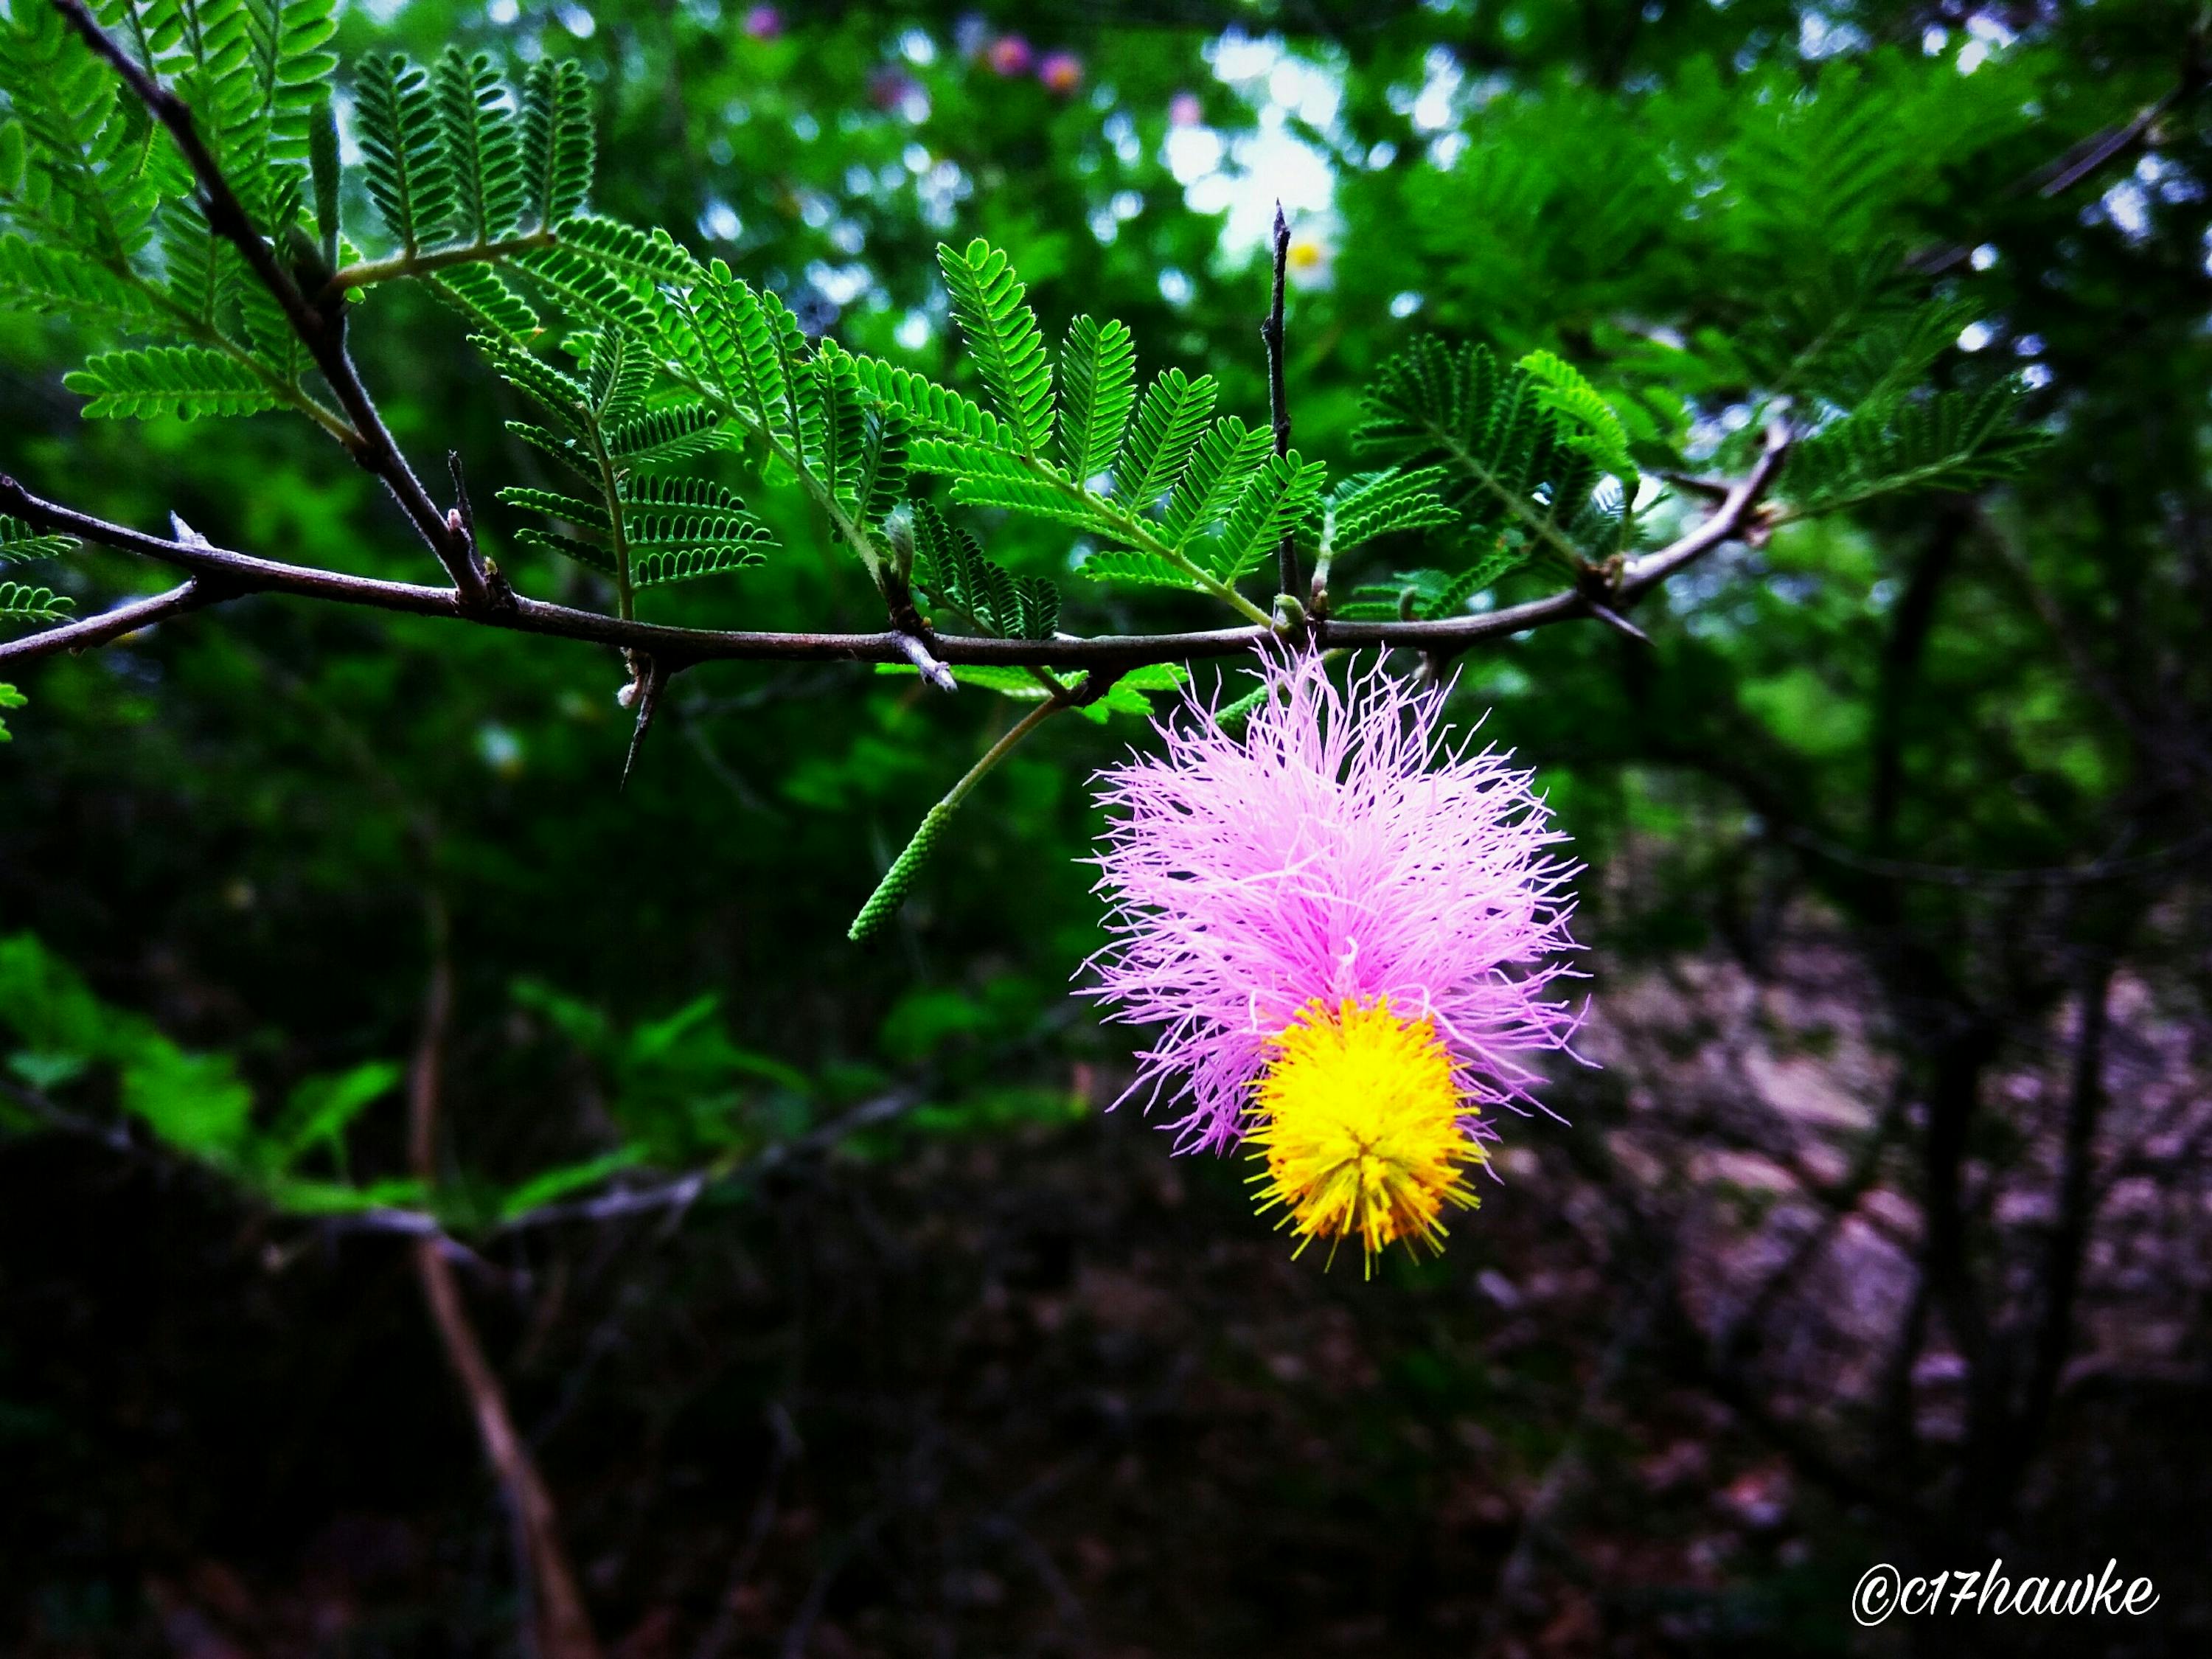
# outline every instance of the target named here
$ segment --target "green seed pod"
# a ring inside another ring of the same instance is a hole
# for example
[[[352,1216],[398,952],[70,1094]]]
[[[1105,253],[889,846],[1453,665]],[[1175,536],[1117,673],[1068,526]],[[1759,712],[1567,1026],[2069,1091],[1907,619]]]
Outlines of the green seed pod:
[[[848,930],[848,939],[855,943],[864,942],[879,930],[902,904],[915,879],[929,856],[943,827],[955,809],[944,801],[932,807],[854,919]]]

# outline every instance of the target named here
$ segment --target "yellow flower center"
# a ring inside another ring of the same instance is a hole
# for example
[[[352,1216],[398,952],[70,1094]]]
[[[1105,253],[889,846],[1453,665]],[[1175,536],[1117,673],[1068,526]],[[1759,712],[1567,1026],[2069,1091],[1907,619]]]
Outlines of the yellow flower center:
[[[1483,1158],[1482,1146],[1462,1129],[1459,1119],[1471,1112],[1453,1076],[1450,1057],[1429,1018],[1403,1019],[1382,999],[1365,1006],[1348,997],[1335,1008],[1316,1000],[1268,1041],[1274,1057],[1255,1086],[1249,1139],[1267,1165],[1253,1181],[1265,1190],[1259,1209],[1284,1208],[1284,1223],[1302,1236],[1299,1250],[1316,1238],[1359,1240],[1370,1275],[1376,1254],[1395,1240],[1441,1248],[1444,1205],[1472,1209],[1479,1200],[1465,1182],[1466,1169]]]

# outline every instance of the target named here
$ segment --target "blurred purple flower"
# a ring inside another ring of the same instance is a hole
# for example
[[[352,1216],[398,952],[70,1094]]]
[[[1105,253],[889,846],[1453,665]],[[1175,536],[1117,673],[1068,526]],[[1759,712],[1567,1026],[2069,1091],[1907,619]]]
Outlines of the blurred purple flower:
[[[1033,61],[1032,48],[1023,37],[1017,35],[1004,35],[990,42],[986,56],[990,68],[1000,76],[1008,77],[1017,76],[1029,72]]]
[[[783,21],[780,10],[773,5],[761,4],[750,8],[744,17],[742,27],[746,35],[755,40],[766,40],[777,38],[783,32]]]
[[[1052,92],[1065,96],[1073,94],[1083,81],[1084,70],[1081,59],[1073,52],[1060,50],[1047,54],[1039,63],[1037,71],[1040,81]]]

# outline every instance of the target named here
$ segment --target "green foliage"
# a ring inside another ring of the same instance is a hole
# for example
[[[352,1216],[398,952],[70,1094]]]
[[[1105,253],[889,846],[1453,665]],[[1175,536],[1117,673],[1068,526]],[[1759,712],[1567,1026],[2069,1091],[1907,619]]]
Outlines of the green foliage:
[[[451,219],[458,198],[453,171],[428,73],[398,54],[371,54],[358,65],[355,83],[356,125],[364,158],[363,183],[388,233],[410,254],[438,239]]]
[[[46,587],[0,580],[0,621],[58,622],[68,619],[75,601]]]
[[[963,615],[978,632],[1001,637],[1041,640],[1051,638],[1058,627],[1060,599],[1051,584],[1040,579],[1014,576],[985,556],[972,534],[946,523],[938,511],[926,501],[915,503],[914,584],[932,599]]]
[[[1218,390],[1211,375],[1190,379],[1177,368],[1164,370],[1147,388],[1114,471],[1116,493],[1131,506],[1140,508],[1159,502],[1180,480],[1206,428]]]
[[[1023,303],[1025,290],[1005,253],[978,238],[960,252],[940,245],[938,258],[970,353],[1021,453],[1033,459],[1042,456],[1049,441],[1054,422],[1052,370],[1033,312]]]
[[[6,1055],[7,1068],[17,1080],[46,1095],[83,1091],[110,1083],[119,1108],[176,1154],[220,1170],[273,1204],[313,1214],[364,1208],[418,1196],[413,1182],[387,1182],[358,1189],[343,1184],[345,1132],[366,1109],[390,1093],[402,1073],[398,1065],[373,1061],[346,1072],[303,1079],[266,1128],[256,1122],[255,1097],[230,1054],[188,1051],[149,1021],[104,1002],[69,965],[28,933],[0,938],[0,1030],[12,1033],[16,1045]],[[342,1176],[339,1183],[318,1179],[308,1166],[325,1158]]]
[[[1127,327],[1116,320],[1100,325],[1086,315],[1072,320],[1060,356],[1061,413],[1059,426],[1060,452],[1068,473],[1085,482],[1110,469],[1120,450],[1134,399],[1135,352]]]
[[[707,479],[660,478],[637,471],[641,466],[695,456],[721,447],[720,416],[705,403],[684,399],[647,408],[660,368],[643,338],[611,326],[572,336],[568,346],[580,355],[580,373],[572,374],[501,337],[471,337],[499,374],[545,410],[562,430],[511,422],[508,428],[594,488],[592,500],[522,485],[499,490],[503,503],[566,521],[578,534],[525,529],[516,533],[525,544],[560,555],[615,580],[625,615],[632,592],[741,570],[759,564],[775,537],[732,492]]]
[[[556,228],[580,212],[589,191],[594,167],[595,148],[591,93],[582,66],[572,60],[547,58],[532,66],[525,84],[522,110],[522,153],[526,190],[526,212],[539,228]]]
[[[0,682],[0,710],[21,708],[27,705],[27,700],[16,687],[10,684]],[[12,741],[13,734],[9,732],[4,721],[0,721],[0,742]]]
[[[531,181],[526,173],[522,145],[512,95],[488,54],[465,55],[457,48],[450,48],[437,59],[429,80],[453,182],[457,228],[463,237],[480,246],[504,236],[515,228],[525,206]]]
[[[1559,391],[1524,366],[1504,371],[1488,348],[1474,343],[1455,349],[1433,336],[1387,363],[1367,392],[1367,419],[1355,436],[1363,451],[1407,471],[1438,471],[1442,499],[1455,511],[1470,544],[1488,544],[1502,535],[1523,550],[1571,558],[1577,551],[1565,529],[1589,502],[1601,472],[1586,441],[1596,434],[1554,404]]]
[[[1356,475],[1345,480],[1330,496],[1328,510],[1328,546],[1336,552],[1350,551],[1387,535],[1404,533],[1453,523],[1455,516],[1439,493],[1446,475],[1443,467],[1427,467],[1411,471],[1389,471]]]
[[[21,520],[5,514],[0,514],[0,565],[21,563],[64,556],[76,550],[79,544],[73,537],[40,532]]]
[[[264,376],[232,355],[198,346],[160,346],[100,354],[65,377],[65,386],[89,398],[83,413],[89,418],[152,418],[167,414],[185,417],[247,414],[279,406],[279,400],[270,391]]]
[[[1802,514],[1832,512],[1859,506],[1879,496],[1922,490],[1970,491],[2018,475],[2047,439],[2019,419],[2022,389],[2016,381],[2004,380],[1978,394],[1955,391],[1895,399],[1878,398],[1800,440],[1790,453],[1782,481],[1782,492]]]

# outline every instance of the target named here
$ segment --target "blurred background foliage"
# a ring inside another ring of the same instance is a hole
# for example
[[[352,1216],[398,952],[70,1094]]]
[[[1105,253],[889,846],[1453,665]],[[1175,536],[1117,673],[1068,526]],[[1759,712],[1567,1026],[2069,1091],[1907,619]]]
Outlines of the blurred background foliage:
[[[1584,366],[1626,414],[1646,468],[1720,470],[1741,459],[1754,401],[1902,364],[1978,389],[2018,373],[2051,439],[2002,490],[1944,493],[1785,525],[1698,568],[1643,616],[1652,645],[1589,625],[1548,629],[1469,654],[1456,707],[1535,766],[1588,868],[1580,929],[1603,1010],[1611,983],[1672,983],[1679,1058],[1728,1024],[1698,1001],[1724,963],[1766,983],[1809,938],[1850,965],[1836,995],[1891,1067],[1858,1079],[1869,1120],[1844,1136],[1932,1251],[1901,1279],[1905,1387],[1924,1351],[1956,1350],[1969,1376],[1965,1427],[1875,1457],[1902,1491],[1800,1473],[1791,1519],[1712,1522],[1736,1541],[1694,1567],[1639,1567],[1537,1525],[1547,1472],[1644,1431],[1593,1422],[1583,1390],[1618,1384],[1621,1300],[1650,1216],[1572,1225],[1589,1258],[1560,1267],[1542,1255],[1556,1208],[1620,1184],[1611,1132],[1662,1087],[1613,1043],[1610,1070],[1565,1082],[1571,1126],[1510,1125],[1531,1160],[1436,1264],[1398,1263],[1373,1290],[1282,1269],[1227,1166],[1170,1165],[1130,1116],[1100,1121],[1126,1073],[1126,1034],[1100,1033],[1066,988],[1099,941],[1085,774],[1143,733],[1067,723],[984,784],[896,926],[856,950],[843,924],[943,784],[1006,725],[1006,704],[857,668],[714,665],[679,680],[626,793],[617,665],[591,647],[252,599],[25,675],[0,754],[0,1026],[15,1089],[70,1103],[66,1133],[0,1101],[0,1437],[17,1498],[0,1547],[3,1625],[33,1651],[502,1651],[512,1594],[499,1524],[397,1247],[316,1215],[422,1203],[484,1242],[477,1291],[561,1493],[604,1631],[633,1652],[1840,1650],[1860,1565],[1944,1537],[2090,1538],[2095,1516],[2203,1513],[2169,1488],[2146,1512],[2148,1442],[2100,1441],[2106,1484],[2078,1493],[2034,1362],[1989,1376],[2016,1301],[2029,1350],[2049,1328],[2049,1275],[2021,1290],[2013,1264],[2045,1260],[2063,1212],[2007,1232],[1997,1171],[2061,1178],[2057,1122],[2010,1111],[2007,1066],[2063,1075],[2116,980],[2137,988],[2151,1065],[2169,1081],[2203,1029],[2211,383],[2202,23],[2191,6],[1577,3],[741,7],[715,0],[347,6],[337,47],[586,65],[599,105],[601,210],[653,225],[781,295],[811,333],[953,377],[936,245],[985,236],[1014,255],[1048,336],[1079,310],[1130,324],[1146,374],[1170,361],[1263,410],[1264,216],[1291,213],[1289,376],[1300,447],[1348,471],[1362,386],[1420,332],[1553,349]],[[4,464],[32,489],[157,526],[171,510],[222,544],[300,562],[424,580],[434,572],[374,484],[288,418],[85,424],[60,385],[72,353],[98,343],[67,319],[0,316]],[[356,349],[401,443],[421,464],[458,447],[481,503],[528,471],[461,324],[414,291],[380,290],[360,309]],[[787,544],[766,566],[721,585],[649,596],[642,614],[735,627],[875,627],[874,595],[791,498],[757,500]],[[410,1178],[400,1078],[422,1006],[434,917],[449,915],[457,1036],[434,1195]],[[1200,1501],[1127,1474],[1131,1387],[1103,1405],[1081,1379],[1124,1362],[1171,1392],[1194,1371],[1242,1401],[1146,1448],[1213,1481]],[[500,1218],[665,1175],[708,1172],[697,1207],[641,1224],[502,1236]],[[1058,1315],[980,1359],[960,1346],[1071,1285],[1148,1357],[1071,1358]],[[1545,1274],[1591,1276],[1516,1352],[1476,1357],[1470,1328],[1496,1322]],[[1081,630],[1213,620],[1196,602],[1084,592]],[[484,505],[493,550],[527,591],[591,597],[590,576],[524,550]],[[1065,532],[994,524],[994,556],[1066,576]],[[1222,1358],[1207,1319],[1290,1332],[1279,1363]],[[1717,1453],[1683,1476],[1709,1515],[1757,1507]],[[2205,1302],[2159,1291],[2201,1404]],[[2205,1615],[2201,1559],[2160,1581],[2180,1643]],[[1681,1434],[1791,1449],[1728,1402]],[[968,1498],[888,1496],[927,1445]],[[901,1105],[763,1173],[750,1163],[875,1103]],[[112,555],[66,580],[88,605],[149,574]],[[1668,1530],[1652,1492],[1588,1523],[1630,1538]],[[1336,1448],[1255,1481],[1240,1460],[1304,1437]],[[1323,1426],[1299,1402],[1333,1365],[1359,1404]],[[324,1647],[281,1587],[339,1583]],[[2145,1129],[2178,1194],[2202,1152],[2189,1134]],[[1494,1473],[1504,1519],[1451,1472]]]

